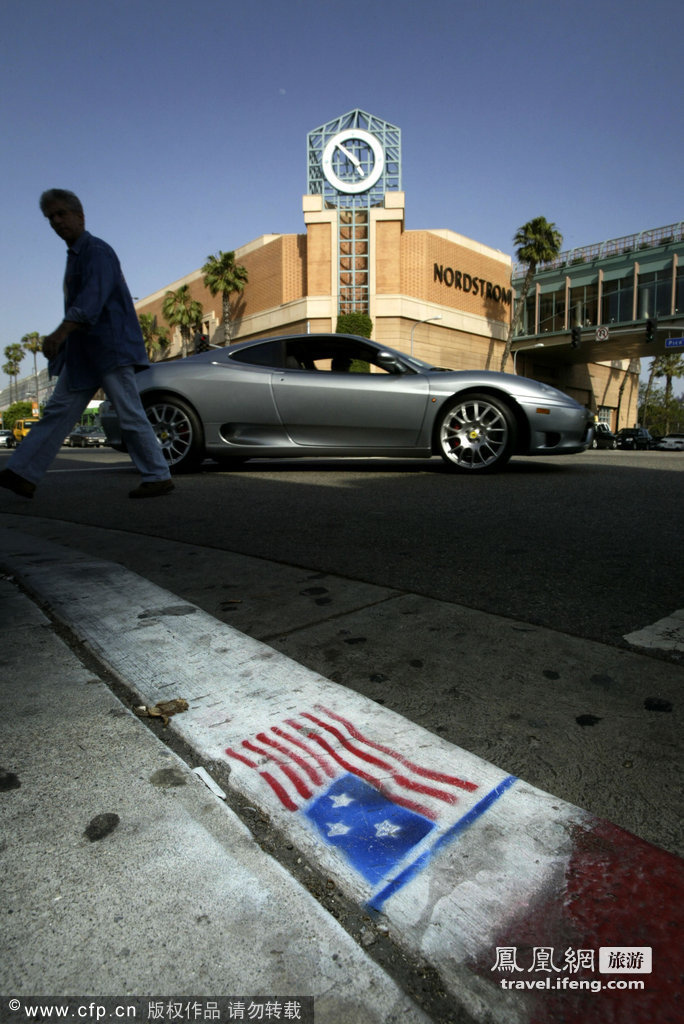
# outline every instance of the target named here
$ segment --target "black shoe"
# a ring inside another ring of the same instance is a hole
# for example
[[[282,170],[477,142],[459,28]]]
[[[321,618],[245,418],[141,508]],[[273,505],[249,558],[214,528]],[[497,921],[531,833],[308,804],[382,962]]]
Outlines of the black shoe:
[[[155,497],[167,494],[174,490],[174,482],[170,479],[158,481],[142,482],[139,486],[129,493],[129,497],[134,499]]]
[[[8,489],[20,496],[27,498],[33,498],[36,487],[36,485],[8,469],[0,471],[0,486]]]

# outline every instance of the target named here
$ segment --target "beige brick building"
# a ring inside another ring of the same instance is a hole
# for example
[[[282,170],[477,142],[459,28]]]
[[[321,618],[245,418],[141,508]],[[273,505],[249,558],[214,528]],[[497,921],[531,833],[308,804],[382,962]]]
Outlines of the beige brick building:
[[[514,297],[511,256],[446,229],[405,229],[405,192],[396,189],[366,208],[353,210],[327,201],[322,193],[304,195],[302,205],[304,231],[300,234],[265,235],[243,245],[225,244],[249,273],[243,296],[233,298],[234,314],[227,343],[278,334],[334,332],[339,312],[366,310],[373,321],[373,339],[414,355],[432,364],[457,369],[498,369],[511,322]],[[567,342],[553,364],[541,362],[535,352],[521,350],[505,369],[549,382],[585,404],[613,428],[636,423],[638,399],[638,364],[623,360],[596,362],[566,357],[571,351]],[[199,269],[135,303],[138,313],[152,313],[163,325],[162,306],[166,293],[186,284],[204,309],[203,330],[213,344],[225,344],[221,296],[211,297]],[[181,355],[180,332],[175,329],[166,359]]]
[[[405,230],[404,192],[385,193],[385,206],[371,208],[361,238],[357,224],[348,242],[358,267],[360,260],[368,274],[370,316],[373,321],[373,339],[408,352],[412,345],[414,354],[428,361],[458,369],[477,368],[497,369],[511,316],[511,257],[447,230]],[[245,266],[250,278],[242,296],[234,300],[235,316],[231,331],[231,342],[280,333],[335,331],[338,313],[345,303],[344,253],[337,268],[338,231],[345,247],[345,210],[325,208],[321,195],[303,196],[304,233],[295,235],[266,235],[235,249],[236,262]],[[224,344],[221,296],[212,297],[198,269],[135,303],[138,313],[152,313],[163,324],[162,306],[166,293],[186,284],[204,309],[204,331],[214,344]],[[168,358],[180,355],[180,333],[176,328]],[[348,300],[354,309],[353,295]]]

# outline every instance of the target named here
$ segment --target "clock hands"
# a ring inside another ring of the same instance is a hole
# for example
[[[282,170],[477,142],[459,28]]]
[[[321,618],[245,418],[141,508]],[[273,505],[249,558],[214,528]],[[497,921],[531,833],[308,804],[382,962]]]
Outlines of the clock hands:
[[[356,168],[357,172],[360,177],[364,177],[365,173],[360,161],[356,155],[341,143],[337,143],[337,147],[349,160]]]
[[[381,143],[372,133],[360,128],[349,128],[341,131],[329,138],[323,151],[321,163],[323,174],[333,189],[341,193],[353,195],[368,191],[381,178],[385,163],[384,153]]]

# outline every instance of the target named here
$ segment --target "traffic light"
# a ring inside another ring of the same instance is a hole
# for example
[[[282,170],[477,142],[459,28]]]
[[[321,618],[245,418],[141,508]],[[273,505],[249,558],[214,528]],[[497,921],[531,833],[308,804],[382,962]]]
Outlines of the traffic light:
[[[656,324],[654,320],[649,317],[646,321],[646,337],[645,339],[647,343],[653,342],[655,340],[655,336]]]
[[[203,334],[198,333],[195,337],[195,353],[198,353],[208,351],[210,347],[209,342],[208,336]]]
[[[579,348],[581,341],[581,328],[578,326],[573,326],[571,332],[571,346],[574,348]]]

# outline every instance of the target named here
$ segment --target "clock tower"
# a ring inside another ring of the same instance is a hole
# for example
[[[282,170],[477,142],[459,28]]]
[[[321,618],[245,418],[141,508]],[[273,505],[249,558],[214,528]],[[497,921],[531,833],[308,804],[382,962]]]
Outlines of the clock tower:
[[[401,191],[401,132],[398,127],[357,109],[335,119],[309,133],[307,137],[308,177],[308,198],[318,198],[318,209],[336,224],[336,256],[338,313],[370,312],[373,220],[371,210],[385,209],[387,193]]]

